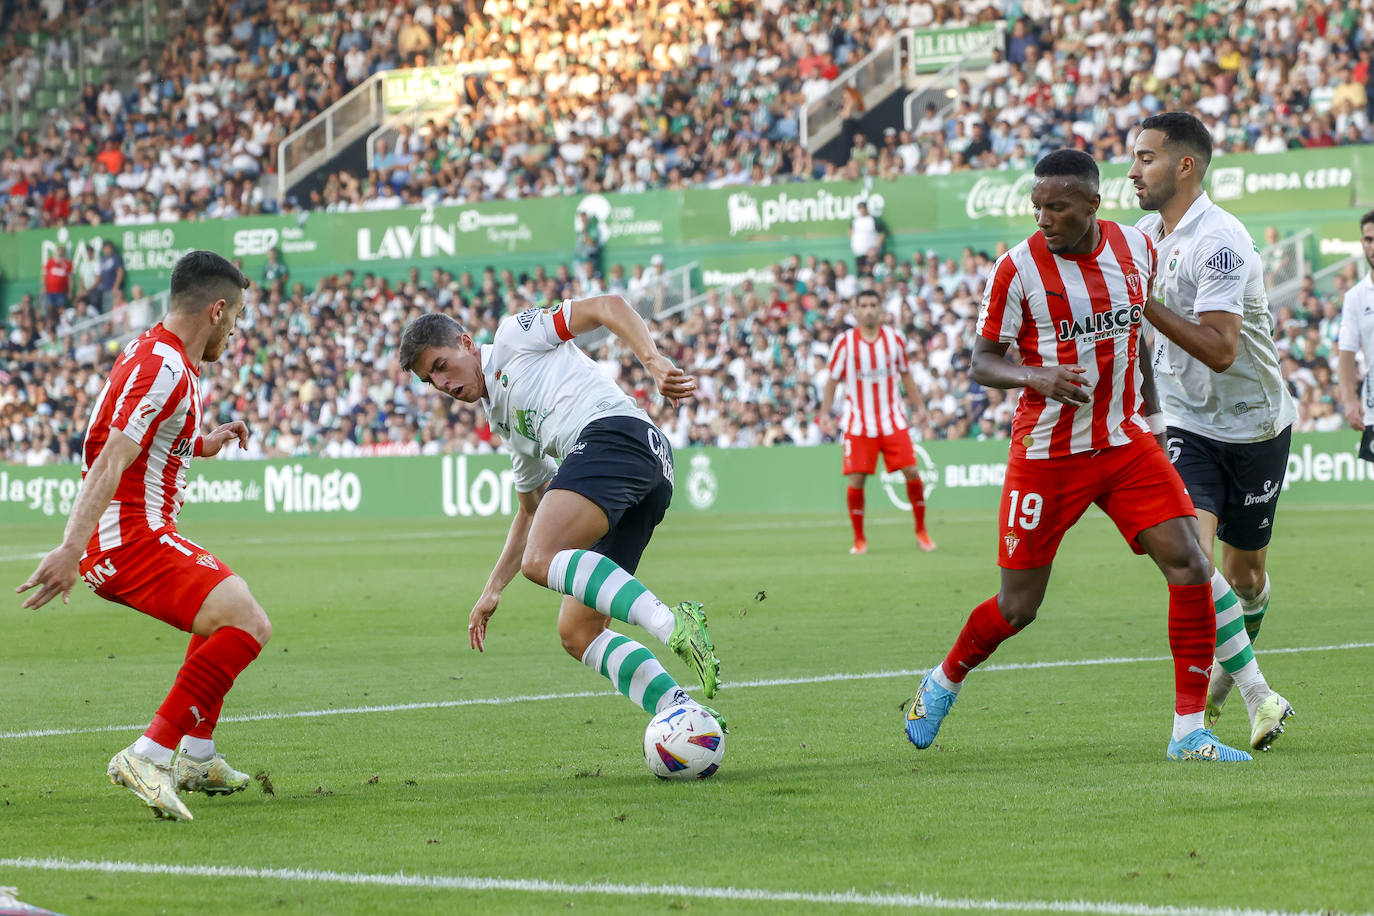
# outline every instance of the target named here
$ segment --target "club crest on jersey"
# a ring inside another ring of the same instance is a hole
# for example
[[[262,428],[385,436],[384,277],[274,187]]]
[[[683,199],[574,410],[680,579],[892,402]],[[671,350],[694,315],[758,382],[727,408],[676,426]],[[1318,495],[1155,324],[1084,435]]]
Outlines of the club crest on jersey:
[[[1060,320],[1057,324],[1058,339],[1063,342],[1086,337],[1096,341],[1125,334],[1140,324],[1143,313],[1143,305],[1133,303],[1131,307],[1093,313],[1071,321],[1067,319]]]
[[[529,331],[539,310],[532,308],[522,312],[517,315],[517,320],[523,331]]]
[[[1128,294],[1132,301],[1140,298],[1142,286],[1139,274],[1134,272],[1125,276],[1125,282]]]
[[[1009,559],[1019,544],[1021,539],[1017,535],[1014,530],[1008,530],[1004,536],[1004,545],[1006,549],[1006,554]]]
[[[213,570],[219,568],[218,563],[214,557],[206,553],[201,553],[196,556],[195,561],[197,564]]]
[[[1206,261],[1204,266],[1224,275],[1231,273],[1243,265],[1244,259],[1228,247],[1222,247],[1211,258]]]

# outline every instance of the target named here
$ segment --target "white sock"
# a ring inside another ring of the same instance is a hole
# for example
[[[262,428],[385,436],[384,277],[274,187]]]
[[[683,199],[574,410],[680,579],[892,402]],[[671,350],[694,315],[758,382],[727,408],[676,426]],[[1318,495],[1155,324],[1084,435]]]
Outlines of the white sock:
[[[210,738],[200,738],[189,736],[184,736],[180,744],[180,752],[198,761],[206,761],[213,757],[216,751],[214,740]]]
[[[1253,659],[1232,675],[1236,684],[1240,689],[1246,705],[1248,713],[1252,718],[1257,707],[1272,691],[1259,667],[1257,661]]]
[[[943,671],[943,665],[941,664],[936,666],[931,672],[930,677],[936,684],[953,693],[957,694],[962,686],[962,682],[956,682],[950,681]]]
[[[1200,711],[1192,714],[1174,714],[1172,740],[1181,740],[1193,732],[1204,727],[1204,712]]]
[[[170,766],[174,758],[174,750],[156,743],[145,735],[139,737],[134,743],[131,749],[134,753],[152,760],[160,766]]]

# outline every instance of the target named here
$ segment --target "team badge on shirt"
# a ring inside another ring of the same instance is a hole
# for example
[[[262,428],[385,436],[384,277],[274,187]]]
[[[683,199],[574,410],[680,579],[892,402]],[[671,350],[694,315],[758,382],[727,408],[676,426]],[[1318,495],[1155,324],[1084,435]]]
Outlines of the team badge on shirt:
[[[539,309],[530,308],[522,312],[517,315],[517,320],[523,331],[530,331]]]
[[[1007,556],[1011,557],[1019,544],[1020,538],[1016,534],[1014,530],[1008,530],[1004,537],[1004,542]]]
[[[196,556],[195,561],[198,565],[201,565],[210,569],[219,569],[218,564],[215,558],[209,554],[205,553],[201,553]]]
[[[1244,261],[1239,255],[1229,248],[1224,247],[1219,250],[1206,262],[1204,266],[1225,275],[1231,273],[1243,265]]]
[[[1128,294],[1132,300],[1139,298],[1141,294],[1141,280],[1139,274],[1133,272],[1125,276],[1125,283],[1127,288]]]

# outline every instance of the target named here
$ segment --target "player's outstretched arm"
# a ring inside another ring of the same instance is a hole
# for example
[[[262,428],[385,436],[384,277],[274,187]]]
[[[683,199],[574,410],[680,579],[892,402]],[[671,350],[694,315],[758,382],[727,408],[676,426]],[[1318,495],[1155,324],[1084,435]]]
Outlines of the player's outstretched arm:
[[[1218,373],[1226,371],[1236,359],[1242,321],[1242,315],[1220,310],[1204,311],[1196,321],[1175,313],[1152,297],[1147,301],[1144,316],[1156,330],[1213,371]]]
[[[1008,344],[989,340],[979,335],[973,345],[970,378],[982,385],[1005,389],[1029,387],[1047,397],[1073,408],[1088,403],[1090,395],[1082,378],[1087,369],[1078,365],[1040,366],[1013,365],[1006,358]]]
[[[236,439],[241,449],[247,449],[249,434],[248,428],[244,422],[236,420],[219,426],[210,433],[202,437],[198,455],[204,457],[214,457],[229,442]]]
[[[531,492],[517,492],[518,506],[501,553],[478,600],[470,613],[468,631],[471,647],[483,652],[488,621],[496,611],[503,590],[519,572],[529,532],[540,501],[547,488],[547,482]]]
[[[915,382],[910,370],[906,370],[900,373],[900,379],[904,388],[904,392],[918,422],[924,424],[928,418],[928,406],[923,394]]]
[[[18,594],[35,587],[39,590],[23,602],[23,608],[38,609],[60,593],[65,604],[79,574],[80,558],[95,529],[101,515],[112,500],[123,474],[141,452],[141,445],[118,429],[111,429],[101,453],[86,474],[68,520],[61,544],[45,556],[29,579],[15,589]]]
[[[1358,393],[1359,378],[1355,352],[1341,348],[1338,355],[1339,384],[1344,415],[1351,428],[1358,430],[1363,428],[1363,412]]]
[[[660,394],[674,403],[692,397],[696,390],[696,379],[686,374],[658,350],[647,324],[623,296],[607,295],[572,301],[569,306],[568,329],[575,336],[600,327],[605,327],[630,346],[636,356],[653,377]]]

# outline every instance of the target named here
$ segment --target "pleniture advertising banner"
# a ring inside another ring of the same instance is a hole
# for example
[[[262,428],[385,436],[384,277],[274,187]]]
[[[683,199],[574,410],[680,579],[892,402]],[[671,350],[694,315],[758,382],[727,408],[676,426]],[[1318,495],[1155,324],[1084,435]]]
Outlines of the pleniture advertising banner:
[[[308,458],[265,461],[198,460],[191,463],[183,518],[187,520],[265,520],[281,516],[372,519],[465,518],[513,515],[516,505],[510,459],[500,454],[336,459]],[[779,513],[844,510],[839,445],[737,449],[691,448],[676,452],[674,513]],[[1356,458],[1357,435],[1350,432],[1295,434],[1283,491],[1284,503],[1374,505],[1374,465]],[[916,450],[930,508],[997,508],[1008,452],[1007,440],[918,442]],[[73,465],[34,467],[0,465],[0,522],[7,524],[51,522],[56,538],[79,488],[79,469]],[[901,474],[882,475],[870,489],[869,512],[908,512]]]

